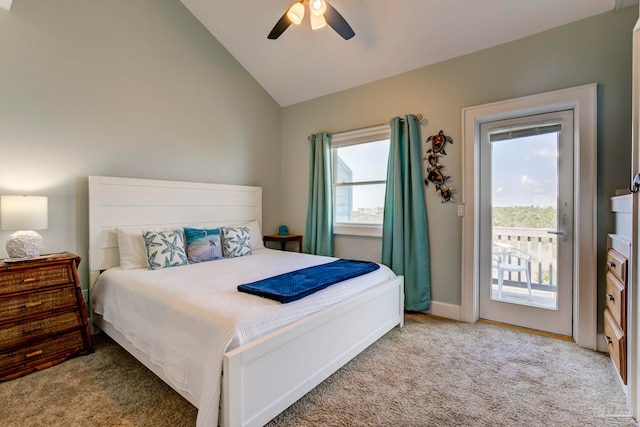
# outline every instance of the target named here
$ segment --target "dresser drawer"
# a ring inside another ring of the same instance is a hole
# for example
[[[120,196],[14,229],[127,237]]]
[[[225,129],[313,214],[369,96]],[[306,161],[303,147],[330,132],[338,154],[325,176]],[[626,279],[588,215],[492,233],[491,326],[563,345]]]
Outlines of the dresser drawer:
[[[618,252],[610,248],[607,253],[607,264],[609,271],[613,272],[619,279],[622,283],[626,285],[627,281],[627,258],[622,255]]]
[[[626,286],[619,280],[617,276],[610,271],[608,271],[606,277],[606,305],[609,309],[615,320],[622,330],[626,332],[626,308],[627,304],[626,299]]]
[[[626,369],[626,340],[623,332],[615,320],[611,312],[608,308],[605,308],[604,313],[604,329],[606,344],[611,358],[624,384],[627,384]]]
[[[22,317],[66,307],[75,306],[78,304],[76,290],[74,286],[49,291],[34,293],[29,293],[13,297],[0,300],[0,322],[5,321],[9,321],[19,316]]]
[[[61,285],[74,282],[73,274],[68,265],[58,265],[34,269],[18,269],[0,273],[0,294],[14,293],[37,289],[45,288],[51,286]]]
[[[69,356],[79,352],[85,348],[82,331],[77,331],[50,339],[37,342],[19,349],[0,353],[0,380],[10,379],[35,370],[47,368],[52,364],[60,361]]]
[[[67,331],[82,326],[83,322],[79,312],[67,312],[50,317],[12,324],[0,329],[0,350],[8,348],[28,341],[53,335],[58,332]]]

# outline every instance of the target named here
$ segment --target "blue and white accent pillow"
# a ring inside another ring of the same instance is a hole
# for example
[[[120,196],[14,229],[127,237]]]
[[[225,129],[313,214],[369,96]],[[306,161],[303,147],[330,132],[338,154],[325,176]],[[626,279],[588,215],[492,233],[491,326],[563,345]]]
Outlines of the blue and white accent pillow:
[[[214,260],[223,258],[222,251],[221,234],[219,229],[205,229],[184,227],[184,231],[186,240],[186,250],[189,263],[196,263]]]
[[[154,230],[143,231],[142,235],[144,240],[147,254],[149,269],[154,270],[169,267],[188,265],[188,259],[185,251],[184,238],[184,233],[182,229],[158,231]]]
[[[225,258],[230,258],[248,255],[252,254],[249,229],[248,227],[221,227],[223,243],[223,254]]]

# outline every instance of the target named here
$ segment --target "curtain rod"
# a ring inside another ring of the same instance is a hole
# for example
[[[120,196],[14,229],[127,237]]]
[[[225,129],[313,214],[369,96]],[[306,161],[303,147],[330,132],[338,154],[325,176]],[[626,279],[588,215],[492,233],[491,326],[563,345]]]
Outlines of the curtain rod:
[[[387,123],[369,126],[365,127],[346,131],[331,133],[332,137],[332,145],[337,146],[347,141],[349,144],[354,143],[359,140],[371,140],[372,137],[380,137],[384,139],[384,137],[389,135],[390,127],[390,122]],[[422,114],[418,114],[414,117],[416,122],[420,123],[423,118]],[[404,119],[399,119],[403,122],[404,122]]]
[[[419,114],[414,114],[415,118],[415,121],[422,121],[424,117],[423,116],[422,114],[418,113]],[[401,117],[400,120],[403,121],[404,121],[404,118]],[[388,124],[387,122],[386,124]]]
[[[422,114],[418,113],[419,114],[415,114],[415,117],[416,121],[420,121],[424,118]]]
[[[372,125],[354,129],[350,129],[345,131],[334,132],[332,133],[333,135],[345,133],[350,132],[354,132],[366,129],[384,126],[389,125],[390,121],[386,123],[379,124],[375,125]],[[424,117],[423,116],[422,114],[418,113],[419,114],[415,114],[415,120],[418,121],[422,121]],[[402,121],[405,119],[401,119]]]
[[[423,118],[424,118],[422,114],[418,113],[419,114],[414,114],[415,118],[415,121],[419,121],[418,122],[423,120]],[[403,121],[404,121],[404,118],[401,117],[400,120]]]

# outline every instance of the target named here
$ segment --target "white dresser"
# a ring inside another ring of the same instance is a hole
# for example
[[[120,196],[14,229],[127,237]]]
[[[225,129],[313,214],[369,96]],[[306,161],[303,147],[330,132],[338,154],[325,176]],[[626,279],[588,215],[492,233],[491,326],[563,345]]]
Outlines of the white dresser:
[[[626,257],[630,259],[631,251],[632,213],[632,194],[627,194],[625,195],[611,197],[611,209],[615,216],[615,232],[609,235],[610,241],[610,248],[614,249]]]

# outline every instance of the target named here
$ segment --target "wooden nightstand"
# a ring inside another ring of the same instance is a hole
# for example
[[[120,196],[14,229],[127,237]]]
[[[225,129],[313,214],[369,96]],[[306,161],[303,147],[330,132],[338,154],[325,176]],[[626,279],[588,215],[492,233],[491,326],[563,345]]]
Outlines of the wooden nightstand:
[[[58,364],[72,355],[92,353],[93,349],[77,268],[81,260],[77,255],[66,252],[35,260],[15,262],[6,259],[0,261],[0,380],[9,380]]]
[[[276,234],[270,235],[263,236],[263,242],[266,247],[266,243],[271,241],[276,242],[281,242],[281,250],[285,249],[286,242],[292,241],[296,241],[298,244],[298,252],[302,252],[302,242],[303,236],[298,234],[293,234],[283,235]]]

